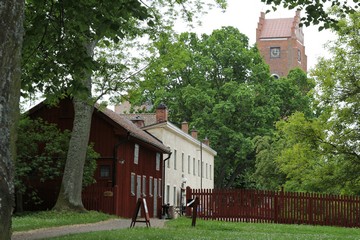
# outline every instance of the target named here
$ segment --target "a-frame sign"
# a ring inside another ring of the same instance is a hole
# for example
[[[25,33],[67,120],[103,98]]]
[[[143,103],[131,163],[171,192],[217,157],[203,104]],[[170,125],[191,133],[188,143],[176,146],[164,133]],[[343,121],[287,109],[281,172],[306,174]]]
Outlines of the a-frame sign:
[[[145,198],[138,198],[137,205],[136,203],[136,208],[132,218],[132,222],[131,223],[130,228],[134,227],[136,222],[145,222],[147,227],[150,227],[150,219],[147,205],[146,200]],[[140,208],[142,208],[144,213],[145,213],[145,220],[137,220],[137,218],[139,214]]]

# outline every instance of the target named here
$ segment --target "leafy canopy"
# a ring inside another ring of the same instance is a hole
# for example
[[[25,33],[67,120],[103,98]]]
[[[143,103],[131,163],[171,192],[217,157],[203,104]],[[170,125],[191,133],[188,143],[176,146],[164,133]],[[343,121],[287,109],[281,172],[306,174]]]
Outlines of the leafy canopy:
[[[294,71],[289,79],[282,79],[275,81],[270,75],[268,67],[264,62],[256,47],[249,46],[248,38],[233,27],[225,27],[213,31],[210,35],[204,34],[200,36],[189,32],[178,35],[163,34],[150,50],[155,57],[149,60],[150,64],[143,75],[144,81],[140,82],[137,88],[130,92],[132,103],[137,100],[139,104],[149,100],[156,106],[163,101],[169,108],[171,121],[180,124],[183,120],[187,121],[199,131],[200,138],[208,137],[212,146],[217,152],[215,171],[215,178],[217,187],[247,186],[247,177],[254,167],[254,147],[253,138],[270,134],[274,128],[274,121],[298,109],[305,109],[308,103],[307,91],[312,88],[304,73],[298,69]],[[286,98],[281,95],[287,93]]]
[[[325,28],[338,28],[337,23],[337,18],[325,10],[328,8],[333,7],[338,7],[338,14],[343,18],[348,15],[355,13],[359,9],[360,5],[360,1],[356,0],[349,1],[335,0],[260,0],[263,2],[270,5],[273,5],[273,10],[276,10],[276,6],[282,6],[288,9],[294,9],[305,10],[305,16],[301,20],[307,27],[311,24],[323,24],[319,27],[319,31]]]
[[[338,30],[338,39],[328,46],[332,55],[330,59],[322,58],[311,73],[314,77],[317,91],[313,93],[313,111],[315,115],[306,115],[300,112],[295,113],[285,120],[278,122],[276,136],[269,145],[261,149],[257,156],[260,168],[264,164],[269,168],[275,169],[282,178],[280,182],[276,176],[269,178],[269,182],[285,186],[288,190],[297,191],[312,191],[342,194],[360,194],[360,178],[359,174],[360,152],[359,117],[360,95],[360,67],[359,63],[360,41],[358,32],[360,28],[360,13],[355,13],[339,21]],[[269,176],[259,168],[257,173],[260,177]]]
[[[45,182],[46,180],[55,179],[61,177],[64,169],[68,145],[70,134],[67,130],[63,132],[54,124],[50,124],[44,121],[40,118],[33,120],[27,117],[22,117],[19,123],[18,132],[18,139],[16,144],[18,151],[16,162],[16,172],[15,185],[18,193],[24,194],[26,192],[30,193],[33,197],[34,193],[32,188],[31,190],[31,179],[38,178],[41,182]],[[95,182],[93,176],[96,167],[96,160],[100,155],[94,151],[92,145],[88,146],[83,182],[84,187]]]

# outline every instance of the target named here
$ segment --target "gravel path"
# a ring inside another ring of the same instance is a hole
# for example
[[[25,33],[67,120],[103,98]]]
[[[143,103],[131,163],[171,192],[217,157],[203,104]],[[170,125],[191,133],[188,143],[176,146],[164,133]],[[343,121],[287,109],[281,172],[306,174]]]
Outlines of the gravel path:
[[[120,229],[129,228],[131,223],[131,219],[112,219],[110,220],[104,221],[96,223],[88,224],[84,224],[65,226],[49,228],[33,230],[29,231],[21,232],[15,232],[12,236],[11,240],[28,240],[48,238],[60,236],[69,234],[78,233],[108,230]],[[166,220],[156,219],[151,219],[150,221],[151,227],[163,227]],[[146,224],[141,222],[136,222],[135,227],[146,227]]]

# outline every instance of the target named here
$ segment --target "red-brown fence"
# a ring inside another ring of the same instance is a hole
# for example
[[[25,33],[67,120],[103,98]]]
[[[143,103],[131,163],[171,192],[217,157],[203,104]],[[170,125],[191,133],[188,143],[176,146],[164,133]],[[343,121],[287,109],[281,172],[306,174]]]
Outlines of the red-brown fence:
[[[186,196],[188,200],[199,196],[200,202],[198,209],[198,217],[205,219],[232,221],[255,222],[292,224],[304,224],[351,227],[360,227],[360,197],[354,196],[341,196],[312,193],[301,193],[278,191],[267,191],[240,189],[232,190],[206,189],[200,190],[187,188]]]
[[[118,194],[118,188],[117,186],[113,187],[103,187],[94,185],[86,187],[87,188],[83,190],[82,194],[82,198],[84,206],[87,210],[94,210],[99,211],[110,214],[116,214],[116,201]]]

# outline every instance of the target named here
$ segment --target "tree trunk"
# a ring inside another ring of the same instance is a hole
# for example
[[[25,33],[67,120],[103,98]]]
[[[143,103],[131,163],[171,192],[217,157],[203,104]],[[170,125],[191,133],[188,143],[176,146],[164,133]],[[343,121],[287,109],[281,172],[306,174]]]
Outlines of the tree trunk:
[[[19,111],[20,84],[21,70],[21,50],[23,38],[23,21],[24,1],[7,0],[9,1],[2,1],[0,5],[0,70],[0,240],[6,240],[11,239],[11,218],[15,202],[14,197],[14,160],[16,156],[15,142],[16,140],[16,123],[18,119]]]
[[[234,171],[231,173],[229,181],[227,182],[225,188],[229,189],[230,188],[232,187],[236,178],[241,172],[242,169],[243,171],[243,164],[239,163],[238,163]]]
[[[216,177],[215,180],[216,180],[215,183],[216,188],[220,188],[219,189],[223,188],[224,184],[224,180],[227,166],[227,164],[223,161],[227,161],[225,160],[219,160],[223,162],[218,163],[219,173]]]
[[[93,106],[81,99],[74,99],[73,103],[75,113],[73,126],[67,157],[65,168],[60,191],[54,210],[66,210],[85,211],[83,205],[81,196],[82,190],[83,171],[90,132],[91,118],[93,111]]]
[[[91,98],[91,86],[92,82],[91,77],[91,71],[84,69],[84,79],[83,83],[87,90],[87,94],[88,98],[74,96],[73,100],[74,110],[74,118],[73,127],[69,144],[69,147],[62,182],[59,194],[54,210],[85,211],[82,201],[82,190],[83,172],[89,138],[90,132],[92,115],[94,107],[93,106],[94,104]],[[86,45],[87,53],[92,58],[95,46],[95,42]]]

